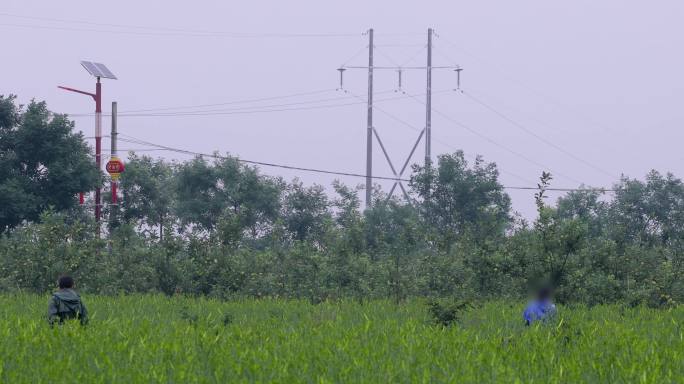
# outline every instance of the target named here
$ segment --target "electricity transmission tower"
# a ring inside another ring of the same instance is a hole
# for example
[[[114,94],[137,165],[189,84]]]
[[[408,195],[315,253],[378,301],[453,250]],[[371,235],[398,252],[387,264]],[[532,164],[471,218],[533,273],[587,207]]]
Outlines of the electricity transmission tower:
[[[401,179],[422,139],[425,138],[425,166],[429,168],[431,161],[432,124],[431,118],[432,106],[432,69],[452,69],[457,72],[460,81],[460,73],[462,69],[458,66],[433,66],[432,59],[433,38],[435,34],[432,28],[428,28],[426,49],[427,53],[426,66],[374,66],[374,31],[371,27],[366,33],[368,37],[368,66],[341,66],[338,70],[340,74],[340,89],[344,89],[343,78],[344,72],[348,69],[364,69],[368,72],[367,121],[366,150],[366,208],[371,208],[373,169],[373,142],[375,137],[390,168],[396,179],[388,194],[390,199],[398,185],[408,203],[410,199]],[[373,87],[375,70],[391,70],[397,72],[399,90],[402,86],[402,74],[404,70],[425,70],[426,76],[425,124],[398,173],[388,153],[381,138],[373,123]]]

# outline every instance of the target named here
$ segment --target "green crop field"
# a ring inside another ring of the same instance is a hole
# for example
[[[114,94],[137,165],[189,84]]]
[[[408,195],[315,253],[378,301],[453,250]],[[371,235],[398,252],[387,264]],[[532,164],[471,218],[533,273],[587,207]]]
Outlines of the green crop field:
[[[522,326],[521,313],[523,303],[490,302],[460,314],[460,318],[448,328],[435,324],[424,301],[415,300],[398,306],[384,301],[361,303],[349,301],[312,305],[307,302],[278,300],[214,301],[208,299],[168,298],[159,296],[85,297],[91,313],[91,322],[85,329],[74,323],[51,329],[43,318],[48,297],[28,295],[0,296],[0,383],[150,383],[300,382],[315,383],[406,382],[505,383],[684,383],[684,308],[660,310],[614,306],[559,308],[559,316],[553,323],[529,327]]]

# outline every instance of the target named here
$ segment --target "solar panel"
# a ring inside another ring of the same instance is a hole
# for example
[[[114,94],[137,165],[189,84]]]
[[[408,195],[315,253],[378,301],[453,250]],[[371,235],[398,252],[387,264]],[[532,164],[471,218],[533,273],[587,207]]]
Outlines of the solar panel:
[[[86,61],[81,61],[82,66],[92,75],[95,77],[105,78],[112,79],[118,79],[104,64]]]

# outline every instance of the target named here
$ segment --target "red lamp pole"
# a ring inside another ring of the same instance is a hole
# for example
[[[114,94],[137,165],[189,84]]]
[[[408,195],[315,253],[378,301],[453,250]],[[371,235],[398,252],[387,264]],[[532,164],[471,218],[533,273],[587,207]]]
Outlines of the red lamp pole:
[[[102,128],[101,85],[99,76],[97,79],[95,94],[88,92],[62,86],[57,87],[72,92],[91,96],[94,100],[96,105],[95,112],[95,159],[98,172],[101,170],[101,150]],[[99,183],[95,191],[95,220],[99,223],[101,215],[101,188]],[[80,200],[82,204],[82,194]]]
[[[101,170],[101,150],[102,128],[102,116],[101,93],[101,86],[100,79],[98,76],[97,78],[95,100],[96,105],[95,116],[95,135],[96,147],[95,151],[96,161],[96,166],[98,170],[98,174]],[[95,212],[96,222],[99,223],[101,215],[101,188],[99,182],[95,192],[95,199],[96,203],[95,208]]]

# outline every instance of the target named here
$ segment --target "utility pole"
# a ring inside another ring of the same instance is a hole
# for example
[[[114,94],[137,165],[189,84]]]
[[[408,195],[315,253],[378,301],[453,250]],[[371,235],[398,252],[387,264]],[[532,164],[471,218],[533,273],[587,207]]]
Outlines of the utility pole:
[[[430,166],[431,160],[431,107],[432,85],[432,45],[433,29],[429,27],[428,31],[427,54],[427,63],[426,70],[427,74],[426,97],[426,113],[425,136],[425,167]]]
[[[110,154],[112,158],[118,158],[117,153],[117,141],[118,137],[117,128],[117,101],[112,102],[111,123],[111,132],[110,136],[111,148],[111,154]],[[117,189],[118,183],[116,179],[112,178],[111,182],[112,204],[117,204]]]
[[[110,156],[110,161],[107,163],[106,168],[111,177],[111,200],[109,218],[110,232],[116,227],[118,226],[118,203],[117,188],[118,184],[117,177],[110,173],[112,170],[112,164],[116,161],[118,161],[117,150],[117,108],[118,106],[116,101],[113,101],[111,109],[111,126],[110,141],[111,145]]]
[[[372,159],[373,137],[373,43],[373,29],[368,29],[369,43],[368,86],[367,111],[367,148],[366,171],[366,209],[371,208],[372,190]]]
[[[110,229],[118,225],[117,221],[119,208],[118,201],[118,180],[125,167],[122,161],[118,158],[117,153],[118,134],[117,129],[117,102],[112,102],[111,142],[111,156],[106,165],[106,169],[111,177],[111,194]]]

